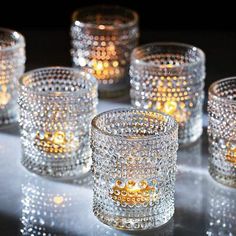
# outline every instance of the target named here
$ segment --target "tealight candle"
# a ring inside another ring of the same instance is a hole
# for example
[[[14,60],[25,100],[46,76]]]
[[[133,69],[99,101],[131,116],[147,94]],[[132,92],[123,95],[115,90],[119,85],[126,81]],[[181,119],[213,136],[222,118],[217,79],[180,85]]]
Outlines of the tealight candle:
[[[55,131],[54,133],[52,132],[44,132],[46,133],[42,136],[41,137],[40,132],[36,132],[35,143],[35,144],[40,150],[51,153],[60,153],[71,152],[75,150],[78,147],[79,143],[74,137],[73,133],[66,134],[68,133],[61,131]]]
[[[202,107],[204,95],[204,89],[203,91],[205,74],[204,61],[204,53],[199,49],[193,46],[175,43],[154,43],[138,47],[133,52],[131,58],[131,66],[130,70],[131,84],[131,98],[133,106],[140,108],[161,111],[174,117],[179,125],[179,142],[182,144],[190,143],[196,141],[202,133]]]
[[[226,160],[235,165],[236,168],[236,143],[232,142],[227,142],[226,145],[227,150],[225,158],[226,158]]]
[[[24,71],[25,57],[25,44],[24,37],[20,34],[18,32],[6,29],[0,28],[0,124],[6,124],[17,121],[17,94],[16,87],[17,81]]]
[[[236,187],[236,129],[235,125],[236,103],[236,96],[235,92],[236,86],[236,77],[231,77],[233,78],[228,78],[217,81],[210,86],[209,91],[208,111],[209,117],[208,130],[210,150],[211,155],[209,159],[209,171],[212,177],[219,182],[223,184],[231,186]]]
[[[114,191],[111,195],[113,200],[115,201],[119,201],[122,205],[124,203],[131,204],[135,204],[133,205],[144,203],[150,203],[151,201],[155,201],[158,195],[156,191],[156,185],[157,181],[156,180],[152,181],[155,182],[154,186],[149,186],[146,180],[143,180],[139,182],[137,182],[133,180],[128,180],[128,182],[124,185],[126,186],[122,186],[122,181],[119,180],[118,179],[112,189]]]
[[[130,10],[121,7],[107,6],[97,6],[80,9],[73,14],[73,21],[71,29],[72,43],[72,48],[71,53],[74,65],[78,67],[83,67],[97,78],[99,85],[99,89],[101,96],[114,97],[123,93],[127,90],[129,82],[128,77],[128,71],[130,60],[130,56],[132,49],[137,45],[138,31],[138,17],[136,13]]]
[[[90,123],[96,111],[97,97],[97,83],[95,79],[85,72],[74,69],[59,67],[52,67],[50,68],[43,68],[26,73],[20,80],[20,94],[19,98],[20,114],[20,124],[21,130],[23,151],[22,164],[29,170],[41,175],[46,175],[54,177],[69,178],[87,172],[90,168],[91,161],[90,156],[89,139]]]
[[[94,188],[93,211],[100,221],[106,224],[120,229],[131,230],[141,230],[155,228],[167,222],[173,216],[174,210],[174,193],[176,162],[176,153],[178,145],[178,126],[175,120],[171,117],[162,113],[133,109],[118,109],[102,113],[95,117],[92,122],[92,132],[91,139],[93,166]]]

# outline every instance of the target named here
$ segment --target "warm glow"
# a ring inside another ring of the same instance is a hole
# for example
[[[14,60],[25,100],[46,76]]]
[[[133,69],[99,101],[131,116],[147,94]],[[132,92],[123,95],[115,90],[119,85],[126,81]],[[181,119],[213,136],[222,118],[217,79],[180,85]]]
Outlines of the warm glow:
[[[159,66],[162,68],[172,68],[173,66],[173,64],[164,64]]]
[[[188,91],[182,91],[181,86],[181,84],[186,85],[185,77],[169,76],[161,76],[159,82],[158,80],[157,89],[157,95],[156,100],[155,109],[163,112],[174,117],[177,122],[180,123],[185,123],[188,119],[190,115],[186,106],[186,101],[190,99],[189,98]],[[161,67],[166,68],[170,68],[174,66],[173,64],[164,64],[166,65],[161,65]],[[193,103],[191,102],[190,101],[189,106],[191,108],[193,107]]]
[[[60,153],[71,152],[76,147],[75,142],[73,134],[71,132],[68,136],[70,137],[66,137],[66,135],[64,132],[60,131],[57,131],[53,133],[51,132],[45,132],[43,136],[40,135],[40,132],[37,132],[35,139],[35,145],[40,149],[46,152],[53,153]]]
[[[4,105],[8,104],[9,100],[10,100],[11,96],[7,91],[7,87],[6,85],[2,85],[1,88],[2,91],[0,93],[0,107],[1,105],[6,106]]]
[[[106,29],[105,28],[105,26],[103,25],[99,25],[98,28],[102,30]]]
[[[173,101],[167,101],[166,103],[165,101],[163,108],[163,112],[168,114],[171,115],[172,115],[176,112],[177,108],[177,102]]]
[[[147,182],[147,181],[144,180],[139,182],[132,181],[134,180],[130,180],[124,185],[126,186],[122,186],[122,182],[118,180],[113,188],[112,187],[113,192],[111,195],[113,200],[115,201],[119,201],[121,203],[134,204],[147,203],[151,201],[156,199],[156,195],[155,188],[154,186],[149,186]]]
[[[235,165],[236,167],[236,147],[231,147],[233,146],[229,143],[226,144],[227,150],[226,155],[225,157],[227,161]]]
[[[64,200],[63,196],[60,196],[58,195],[53,198],[53,202],[57,205],[61,205],[64,201]]]
[[[57,131],[53,136],[53,143],[60,145],[61,144],[65,144],[67,141],[65,137],[65,133],[61,132],[62,131]]]
[[[185,108],[185,103],[183,102],[169,101],[165,101],[167,102],[157,102],[156,105],[156,109],[161,111],[169,115],[170,115],[175,118],[176,121],[180,123],[185,122],[187,121],[188,116],[187,112]]]
[[[114,78],[118,78],[121,76],[121,72],[119,67],[120,63],[119,62],[116,58],[117,58],[117,54],[115,44],[111,43],[107,46],[98,47],[95,49],[96,53],[93,57],[92,61],[91,62],[92,68],[92,72],[97,79],[104,80],[108,80]],[[107,45],[105,41],[104,41],[102,45]]]
[[[175,119],[178,123],[182,123],[186,122],[188,116],[187,115],[186,111],[183,111],[179,110],[173,115]]]

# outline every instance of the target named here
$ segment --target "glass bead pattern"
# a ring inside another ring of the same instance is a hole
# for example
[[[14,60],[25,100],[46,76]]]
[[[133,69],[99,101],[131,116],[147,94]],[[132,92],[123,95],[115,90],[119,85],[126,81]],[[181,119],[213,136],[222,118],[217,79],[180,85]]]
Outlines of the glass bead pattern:
[[[208,221],[206,233],[207,236],[221,235],[224,236],[232,236],[236,234],[236,229],[232,223],[233,222],[235,222],[236,218],[236,201],[235,203],[236,195],[235,191],[233,188],[229,188],[224,186],[220,186],[218,183],[214,182],[215,183],[211,183],[207,186],[208,192],[207,190],[208,195],[207,210],[208,215],[207,216]]]
[[[26,58],[25,55],[25,44],[24,37],[20,34],[18,32],[6,29],[0,28],[0,125],[8,124],[17,121],[17,85],[19,77],[23,74],[24,70],[24,66]]]
[[[129,84],[128,73],[131,52],[136,45],[139,33],[138,34],[137,15],[132,11],[119,7],[99,6],[101,7],[94,7],[86,8],[76,11],[73,16],[73,22],[71,28],[72,48],[71,53],[74,66],[84,68],[98,80],[99,84],[99,89],[104,96],[115,96],[127,88]]]
[[[159,113],[149,111],[134,109],[118,109],[102,113],[94,118],[92,122],[92,133],[91,137],[92,157],[93,161],[92,168],[94,180],[94,188],[93,211],[100,221],[116,228],[127,230],[141,230],[155,228],[169,221],[174,212],[174,193],[177,149],[178,145],[178,139],[177,123],[169,116]]]
[[[209,171],[212,177],[220,183],[236,187],[236,152],[235,154],[236,146],[236,125],[235,121],[236,113],[236,98],[235,94],[236,88],[236,78],[228,78],[226,79],[220,80],[212,84],[209,90],[208,111],[209,122],[208,126],[209,146],[209,150],[211,155],[209,158]]]
[[[74,198],[75,197],[73,193],[69,194],[60,188],[55,188],[55,182],[42,179],[28,175],[25,178],[24,182],[21,187],[22,193],[21,204],[22,202],[21,227],[21,235],[26,236],[32,235],[43,236],[52,236],[61,235],[60,230],[64,228],[71,228],[69,227],[76,223],[69,217],[71,213],[78,203]],[[73,235],[73,232],[67,231],[65,235]]]
[[[97,83],[95,79],[85,72],[73,69],[60,67],[52,67],[39,69],[25,74],[20,81],[20,94],[19,99],[21,136],[23,153],[22,164],[28,169],[38,174],[50,176],[54,177],[69,178],[81,173],[88,172],[91,162],[91,152],[89,143],[90,123],[96,112],[97,98]]]
[[[189,45],[174,43],[152,43],[136,48],[133,52],[131,58],[130,76],[131,82],[131,89],[130,93],[132,105],[137,108],[148,109],[155,111],[161,111],[174,117],[179,125],[179,140],[180,144],[186,144],[196,141],[202,133],[202,110],[204,95],[204,80],[205,76],[204,55],[201,50]]]

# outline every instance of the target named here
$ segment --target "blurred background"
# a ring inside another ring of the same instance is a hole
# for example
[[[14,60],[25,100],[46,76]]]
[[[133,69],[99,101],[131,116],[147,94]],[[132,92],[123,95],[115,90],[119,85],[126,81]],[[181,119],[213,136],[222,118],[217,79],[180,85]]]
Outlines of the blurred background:
[[[0,27],[5,27],[17,30],[23,33],[26,37],[27,49],[27,70],[38,67],[56,65],[71,65],[70,51],[70,39],[69,35],[71,19],[71,14],[78,8],[85,6],[103,4],[110,4],[124,6],[136,10],[140,16],[140,24],[141,34],[140,43],[144,43],[156,41],[174,41],[192,44],[203,49],[206,54],[207,64],[207,69],[206,90],[211,82],[223,77],[236,75],[236,21],[234,15],[234,8],[228,1],[211,3],[200,1],[160,1],[148,0],[144,1],[138,0],[128,0],[124,1],[118,0],[84,0],[72,0],[48,1],[42,0],[40,1],[5,1],[1,7],[0,22]]]

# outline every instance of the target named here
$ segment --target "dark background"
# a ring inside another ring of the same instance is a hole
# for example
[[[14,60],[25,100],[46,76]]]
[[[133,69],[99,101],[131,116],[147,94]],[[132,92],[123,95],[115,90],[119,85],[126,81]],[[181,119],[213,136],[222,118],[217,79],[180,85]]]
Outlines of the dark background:
[[[77,8],[90,5],[107,4],[121,5],[136,10],[140,16],[140,23],[141,29],[153,29],[158,30],[162,29],[169,30],[177,29],[194,30],[198,29],[217,30],[235,30],[236,23],[234,11],[235,9],[234,4],[227,0],[223,1],[189,1],[153,0],[128,0],[124,1],[120,0],[49,0],[34,0],[28,1],[24,0],[18,1],[9,1],[5,0],[1,6],[0,23],[11,28],[24,29],[32,28],[36,29],[54,28],[67,29],[70,23],[70,17],[72,12]]]
[[[70,49],[70,39],[69,34],[72,12],[76,9],[85,6],[103,4],[111,4],[123,6],[136,10],[140,16],[140,29],[141,33],[140,44],[155,41],[174,41],[186,43],[194,45],[203,49],[206,54],[207,64],[207,69],[206,90],[210,83],[220,78],[236,75],[236,20],[234,14],[235,7],[226,1],[173,1],[139,0],[113,1],[83,0],[34,1],[24,1],[6,1],[0,7],[1,11],[0,16],[0,27],[5,27],[14,29],[23,33],[26,39],[27,47],[27,70],[38,67],[46,66],[59,65],[71,66]]]

